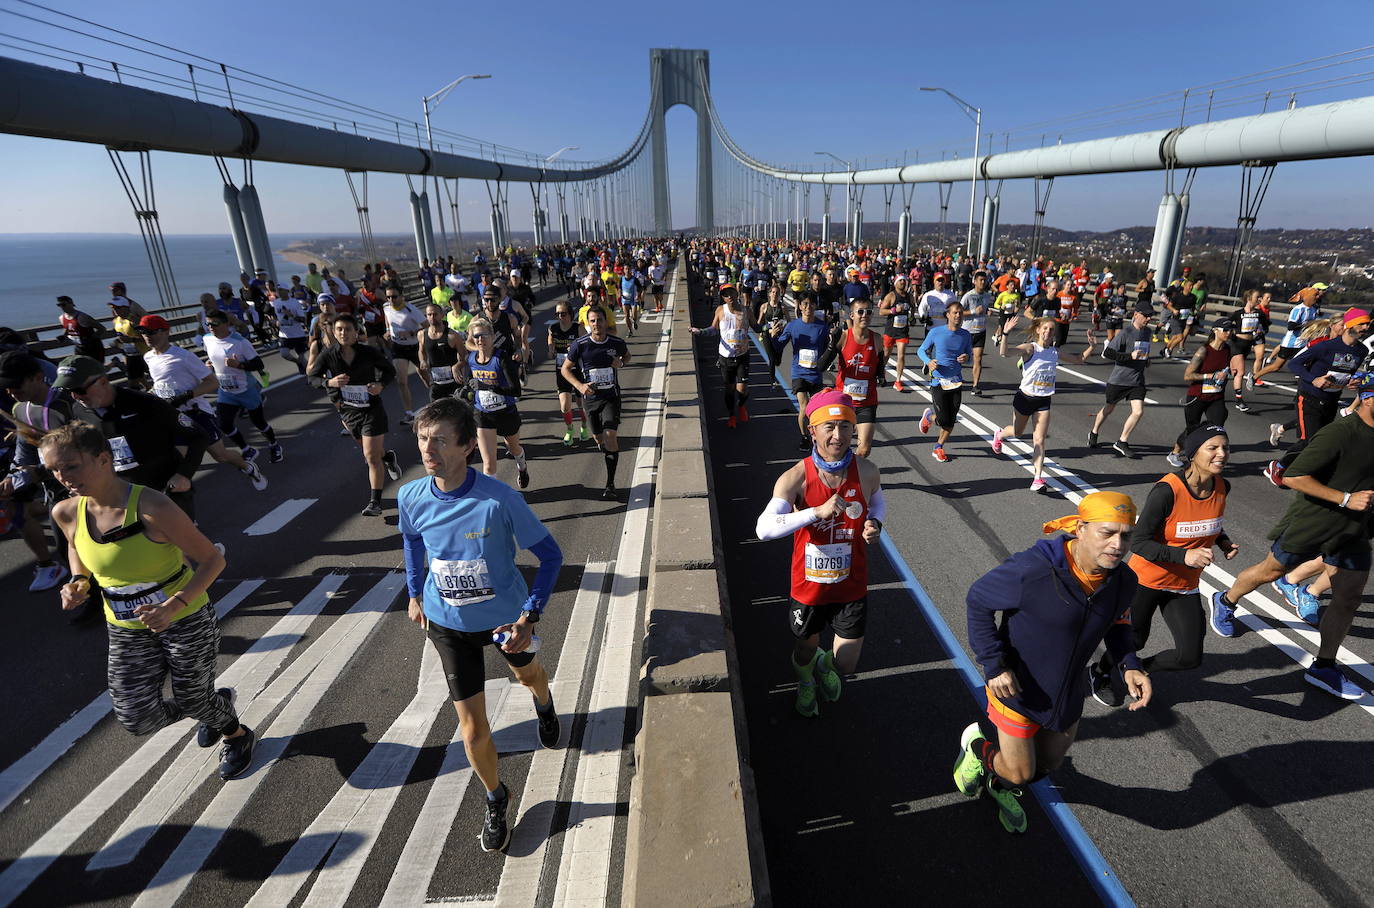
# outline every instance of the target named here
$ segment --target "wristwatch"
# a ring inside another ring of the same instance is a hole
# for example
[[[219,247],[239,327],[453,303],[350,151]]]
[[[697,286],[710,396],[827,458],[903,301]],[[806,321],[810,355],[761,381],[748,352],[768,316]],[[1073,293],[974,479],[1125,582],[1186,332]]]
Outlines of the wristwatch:
[[[538,623],[540,619],[540,614],[534,610],[522,610],[522,616],[528,623]]]

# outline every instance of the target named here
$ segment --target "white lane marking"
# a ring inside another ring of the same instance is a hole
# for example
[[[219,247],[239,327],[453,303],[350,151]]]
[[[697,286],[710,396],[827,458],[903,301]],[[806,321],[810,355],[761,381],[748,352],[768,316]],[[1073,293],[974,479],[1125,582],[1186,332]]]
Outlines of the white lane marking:
[[[60,725],[31,750],[0,773],[0,811],[4,810],[31,784],[35,781],[113,709],[107,689]],[[240,581],[229,593],[214,602],[217,615],[221,619],[247,598],[264,583],[263,579]]]
[[[426,894],[473,773],[467,758],[461,737],[461,728],[455,728],[452,740],[447,746],[438,776],[432,784],[396,865],[380,904],[380,908],[408,908],[428,901]],[[513,686],[506,679],[487,681],[485,689],[494,737],[497,729],[508,722],[507,715]]]
[[[1059,371],[1085,380],[1104,387],[1108,382],[1090,375],[1071,369],[1061,364],[1059,367]],[[1143,401],[1148,404],[1158,404],[1159,402],[1147,396]]]
[[[377,628],[406,582],[403,573],[386,574],[346,615],[339,617],[309,650],[292,662],[242,717],[251,728],[256,723],[261,734],[249,773],[219,787],[217,794],[135,902],[135,906],[175,905],[268,774],[272,763],[280,756],[352,660]],[[280,711],[270,727],[263,729],[261,723],[280,706]]]
[[[567,739],[591,648],[591,638],[610,563],[589,561],[585,568],[558,660],[557,674],[551,686],[556,706],[561,707],[565,727],[563,745],[552,750],[540,749],[534,753],[512,830],[512,839],[496,894],[496,905],[518,908],[536,903],[560,785],[569,754]]]
[[[606,806],[617,804],[625,724],[628,716],[630,682],[636,669],[632,658],[640,598],[641,569],[648,540],[647,527],[653,489],[652,469],[656,459],[669,335],[664,333],[655,355],[656,367],[647,398],[641,438],[650,440],[639,448],[618,552],[593,691],[574,786],[569,831],[564,841],[554,905],[591,898],[604,900],[609,883],[612,841],[616,811]]]
[[[288,499],[284,501],[267,514],[243,530],[244,535],[255,536],[269,535],[281,529],[319,500],[314,498],[304,498],[302,499]]]
[[[202,748],[190,740],[172,763],[143,795],[137,806],[127,814],[103,847],[93,855],[86,867],[88,872],[131,863],[154,833],[203,785],[218,760],[218,748]],[[316,587],[272,626],[269,632],[259,637],[233,665],[232,677],[228,671],[216,685],[235,688],[237,711],[242,715],[283,664],[294,645],[302,640],[306,631],[348,577],[344,573],[324,576]]]

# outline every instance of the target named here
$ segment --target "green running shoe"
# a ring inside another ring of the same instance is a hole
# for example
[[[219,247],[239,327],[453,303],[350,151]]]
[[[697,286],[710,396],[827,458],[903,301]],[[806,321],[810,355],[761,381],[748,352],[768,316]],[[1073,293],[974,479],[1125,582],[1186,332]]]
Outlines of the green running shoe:
[[[820,693],[826,702],[834,702],[839,699],[842,687],[842,678],[835,669],[832,652],[823,650],[818,650],[816,666],[816,674],[821,688]]]
[[[589,434],[585,424],[580,427],[580,440],[584,442],[589,439]]]
[[[566,430],[563,439],[564,446],[571,446],[574,441],[573,429],[569,426]]]
[[[795,706],[798,713],[805,717],[815,717],[819,715],[819,708],[817,700],[816,685],[814,681],[804,681],[799,684]]]
[[[989,776],[986,786],[988,792],[997,804],[999,819],[1004,829],[1012,833],[1025,833],[1027,826],[1027,820],[1025,812],[1019,802],[1022,792],[1019,788],[998,788],[993,786],[993,780]]]
[[[957,789],[968,798],[977,798],[982,792],[982,784],[985,771],[980,755],[981,744],[985,739],[977,722],[966,727],[961,735],[959,756],[954,767],[953,776]]]

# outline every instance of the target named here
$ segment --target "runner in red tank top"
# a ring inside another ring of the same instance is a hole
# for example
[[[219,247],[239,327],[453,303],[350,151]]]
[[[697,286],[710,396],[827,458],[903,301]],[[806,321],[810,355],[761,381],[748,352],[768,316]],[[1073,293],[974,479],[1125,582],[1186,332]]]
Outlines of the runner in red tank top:
[[[772,499],[757,521],[757,534],[762,541],[793,535],[790,624],[795,640],[792,663],[799,682],[796,709],[804,716],[816,716],[819,711],[816,686],[826,701],[839,699],[842,673],[854,671],[861,650],[866,620],[867,569],[866,547],[879,537],[885,512],[877,466],[850,450],[856,419],[851,397],[832,389],[819,392],[808,401],[806,414],[814,446],[811,456],[790,468],[776,481]],[[820,649],[820,634],[829,624],[834,636],[833,652]]]
[[[857,423],[857,456],[866,458],[870,452],[876,425],[878,402],[878,382],[882,360],[875,342],[875,336],[869,329],[874,304],[868,300],[857,300],[850,309],[848,329],[844,333],[842,344],[838,345],[839,361],[836,367],[836,389],[853,399]]]

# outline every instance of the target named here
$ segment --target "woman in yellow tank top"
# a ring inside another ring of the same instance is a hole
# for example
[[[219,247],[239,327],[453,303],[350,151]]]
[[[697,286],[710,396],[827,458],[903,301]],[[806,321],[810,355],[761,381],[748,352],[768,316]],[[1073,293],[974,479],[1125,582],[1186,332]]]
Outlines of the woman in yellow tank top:
[[[215,612],[206,591],[226,565],[222,554],[169,498],[154,490],[125,482],[115,473],[108,443],[98,429],[76,421],[47,434],[39,444],[44,466],[74,495],[53,508],[53,519],[68,539],[72,579],[61,588],[62,608],[71,611],[86,601],[95,585],[100,588],[109,639],[109,690],[117,719],[133,734],[146,735],[186,717],[198,719],[197,742],[206,748],[225,738],[218,774],[226,780],[243,772],[250,764],[256,735],[237,720],[230,691],[213,687],[219,636]],[[172,697],[164,700],[161,689],[170,674]]]

